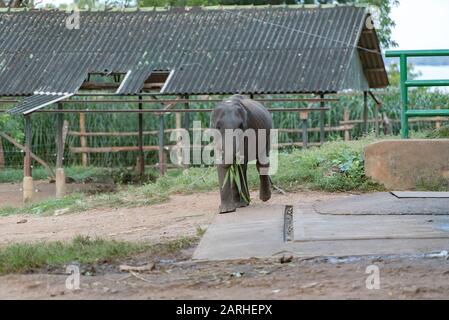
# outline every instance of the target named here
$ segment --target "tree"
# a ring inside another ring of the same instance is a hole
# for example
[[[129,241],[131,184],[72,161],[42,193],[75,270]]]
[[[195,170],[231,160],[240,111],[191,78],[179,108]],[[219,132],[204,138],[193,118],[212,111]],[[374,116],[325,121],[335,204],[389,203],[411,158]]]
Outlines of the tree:
[[[392,87],[399,87],[400,85],[400,72],[399,67],[397,63],[391,63],[388,67],[388,71],[387,71],[389,79],[389,81]],[[415,71],[415,69],[414,65],[410,64],[408,64],[407,71],[407,77],[409,80],[413,80],[421,76],[423,74],[419,71]]]
[[[22,0],[0,0],[0,8],[6,8],[4,7],[14,8],[18,8],[23,6],[23,7],[28,5],[30,1]]]

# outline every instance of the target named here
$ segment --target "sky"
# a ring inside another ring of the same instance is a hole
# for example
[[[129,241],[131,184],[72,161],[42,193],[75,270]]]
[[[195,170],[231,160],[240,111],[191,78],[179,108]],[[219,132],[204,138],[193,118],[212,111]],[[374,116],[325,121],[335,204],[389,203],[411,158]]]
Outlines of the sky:
[[[405,50],[414,49],[449,49],[449,0],[400,0],[400,5],[394,9],[391,16],[396,23],[396,26],[393,31],[393,38],[399,45],[399,49]]]
[[[400,5],[392,9],[392,19],[396,22],[396,26],[393,30],[393,38],[399,45],[399,49],[407,50],[410,49],[449,49],[449,0],[400,0]],[[53,3],[64,4],[72,3],[73,0],[37,0],[45,3]]]

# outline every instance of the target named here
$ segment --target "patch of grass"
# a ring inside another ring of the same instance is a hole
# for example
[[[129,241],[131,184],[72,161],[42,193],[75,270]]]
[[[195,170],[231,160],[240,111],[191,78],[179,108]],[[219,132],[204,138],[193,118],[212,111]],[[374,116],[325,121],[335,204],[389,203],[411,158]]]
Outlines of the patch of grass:
[[[56,266],[75,261],[81,263],[89,263],[126,257],[135,254],[145,251],[148,247],[142,244],[114,241],[109,241],[101,239],[91,239],[87,237],[79,236],[70,242],[47,242],[31,244],[15,244],[9,245],[0,249],[0,273],[10,273],[25,272],[29,270],[46,266]]]
[[[23,169],[18,169],[6,168],[0,170],[0,183],[8,183],[21,182],[23,179]],[[47,179],[48,175],[47,176],[47,171],[43,168],[40,167],[33,169],[33,178],[36,180],[40,180]]]
[[[449,138],[449,126],[443,126],[438,129],[435,129],[431,131],[426,133],[426,138],[435,139],[445,139]]]
[[[83,236],[78,236],[69,242],[45,242],[29,244],[13,244],[0,248],[0,274],[11,273],[20,273],[27,272],[31,270],[51,266],[62,266],[68,263],[76,262],[82,264],[98,263],[107,261],[110,262],[118,259],[130,257],[140,253],[147,252],[150,254],[164,254],[173,253],[190,247],[199,239],[195,238],[183,238],[165,243],[153,245],[148,244],[99,239],[93,239]]]
[[[449,191],[449,180],[442,177],[438,177],[430,176],[430,175],[424,178],[420,178],[416,186],[416,190],[419,191],[426,191],[441,192],[445,192]]]
[[[302,189],[322,190],[331,192],[350,191],[358,191],[365,192],[377,190],[383,190],[382,186],[373,182],[365,176],[363,152],[365,146],[376,140],[370,137],[357,141],[348,142],[340,141],[328,142],[320,148],[311,148],[307,150],[293,149],[290,153],[284,152],[279,154],[279,164],[277,172],[272,177],[274,183],[279,187],[287,191]],[[98,194],[90,196],[80,193],[71,194],[61,199],[51,199],[28,205],[21,209],[6,208],[0,209],[0,215],[5,215],[18,213],[37,214],[52,214],[58,210],[64,210],[64,213],[77,212],[100,207],[129,207],[153,204],[165,201],[173,194],[188,194],[218,190],[218,176],[214,167],[192,168],[186,171],[181,169],[170,171],[164,176],[142,186],[128,186],[120,188],[117,192]],[[248,184],[250,189],[258,188],[259,180],[255,166],[250,166],[248,173]]]
[[[64,167],[66,176],[74,180],[74,182],[84,182],[86,181],[99,182],[107,180],[111,180],[112,170],[107,168],[89,167],[85,168],[81,166]],[[0,170],[0,183],[8,183],[21,182],[23,178],[23,169],[18,168],[16,169],[11,168],[8,168]],[[32,173],[34,180],[43,180],[48,179],[48,174],[46,170],[42,167],[37,166],[33,168]]]
[[[99,183],[110,183],[125,184],[142,182],[147,182],[155,180],[156,175],[154,170],[147,170],[146,174],[142,177],[133,169],[119,168],[113,169],[109,168],[93,167],[72,166],[64,167],[65,171],[66,177],[77,183],[90,182]],[[8,168],[0,170],[0,183],[8,183],[21,182],[23,178],[23,169],[17,169]],[[43,167],[34,167],[32,173],[34,180],[44,180],[48,179],[48,173]]]
[[[373,137],[369,137],[361,140],[348,142],[340,141],[329,142],[325,144],[320,148],[313,148],[306,150],[295,150],[287,154],[280,154],[279,164],[279,168],[276,174],[272,178],[274,183],[283,189],[292,191],[299,188],[305,188],[315,190],[322,190],[331,192],[350,191],[358,191],[365,192],[379,190],[383,190],[382,186],[374,182],[364,175],[364,146],[375,141]]]

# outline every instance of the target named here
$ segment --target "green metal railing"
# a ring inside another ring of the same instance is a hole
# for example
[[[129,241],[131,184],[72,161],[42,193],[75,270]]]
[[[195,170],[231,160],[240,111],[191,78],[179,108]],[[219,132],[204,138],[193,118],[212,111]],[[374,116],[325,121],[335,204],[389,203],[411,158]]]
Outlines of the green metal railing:
[[[444,109],[438,110],[434,109],[422,110],[409,110],[408,89],[412,87],[426,87],[449,86],[449,79],[443,80],[407,80],[408,70],[408,66],[407,61],[409,57],[428,57],[449,56],[449,50],[410,50],[406,51],[386,51],[386,57],[400,57],[400,82],[402,106],[401,118],[402,138],[408,139],[409,135],[409,130],[408,119],[411,117],[426,117],[445,116],[449,116],[449,109]]]

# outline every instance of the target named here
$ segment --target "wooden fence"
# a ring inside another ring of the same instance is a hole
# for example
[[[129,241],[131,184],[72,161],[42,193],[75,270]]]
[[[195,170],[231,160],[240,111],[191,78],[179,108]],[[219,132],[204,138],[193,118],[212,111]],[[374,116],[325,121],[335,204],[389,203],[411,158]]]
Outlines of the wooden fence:
[[[89,166],[89,154],[96,153],[111,153],[120,152],[141,151],[140,146],[126,146],[92,147],[89,146],[89,137],[138,137],[140,132],[87,132],[85,122],[85,113],[79,112],[79,131],[70,131],[65,122],[66,136],[72,136],[79,137],[80,142],[80,146],[70,147],[69,152],[81,155],[81,162],[84,167]],[[309,143],[307,136],[310,133],[320,133],[321,127],[310,128],[305,126],[298,128],[279,128],[278,132],[297,134],[303,140],[299,142],[278,143],[277,147],[282,148],[294,146],[304,148],[310,146],[319,146],[321,143]],[[331,133],[342,132],[345,141],[351,140],[351,132],[355,126],[364,124],[365,119],[350,119],[349,114],[349,109],[345,107],[343,121],[339,121],[339,126],[328,126],[324,128],[324,132]],[[367,122],[372,124],[377,122],[376,129],[381,125],[386,134],[392,131],[387,127],[394,123],[400,123],[400,119],[387,119],[383,118],[368,119]],[[449,118],[442,117],[422,118],[409,119],[411,123],[422,122],[431,122],[435,124],[435,128],[440,128],[443,121],[448,121]],[[163,151],[160,150],[160,145],[148,145],[143,147],[143,151],[152,151],[164,154],[163,158],[166,159],[165,153],[175,147],[175,145],[164,145]],[[164,134],[175,132],[181,128],[180,113],[176,113],[176,126],[178,129],[165,129]],[[5,166],[5,160],[4,156],[1,135],[0,137],[0,168]],[[142,131],[142,136],[160,135],[159,129],[151,131]],[[300,112],[300,118],[303,124],[307,124],[308,112]],[[162,164],[167,167],[167,163]],[[154,165],[159,167],[159,164]]]

